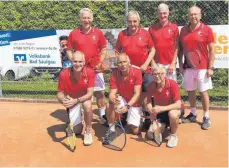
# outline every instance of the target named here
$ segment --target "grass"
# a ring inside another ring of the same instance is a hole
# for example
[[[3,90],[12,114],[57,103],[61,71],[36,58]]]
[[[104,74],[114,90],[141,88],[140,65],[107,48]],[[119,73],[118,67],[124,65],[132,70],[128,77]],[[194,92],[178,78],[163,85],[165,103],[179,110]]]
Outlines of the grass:
[[[12,98],[16,98],[35,99],[56,99],[57,87],[57,82],[51,81],[41,81],[36,81],[2,81],[2,87],[3,97]],[[208,91],[210,98],[210,102],[212,105],[221,106],[228,106],[228,87],[218,86],[220,87],[216,87],[213,89]],[[187,94],[185,90],[180,88],[181,96],[186,99],[183,101],[187,102]],[[108,84],[105,91],[109,94],[109,86]],[[199,93],[197,91],[197,97],[199,100],[198,104],[199,103],[200,103]],[[110,81],[106,81],[107,84]],[[108,79],[107,76],[104,78]]]

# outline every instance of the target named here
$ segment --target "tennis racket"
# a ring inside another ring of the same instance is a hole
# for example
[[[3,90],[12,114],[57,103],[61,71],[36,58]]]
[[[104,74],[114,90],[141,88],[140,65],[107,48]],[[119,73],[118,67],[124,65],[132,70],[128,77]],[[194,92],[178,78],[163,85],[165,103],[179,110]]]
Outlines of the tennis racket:
[[[69,148],[72,152],[74,152],[76,148],[76,138],[73,128],[73,124],[71,122],[69,115],[70,111],[68,107],[67,109],[67,113],[69,120],[69,122],[67,124],[66,130],[67,144]]]
[[[177,79],[177,84],[178,84],[180,88],[184,85],[183,84],[184,79],[183,74],[177,71],[176,73]]]
[[[106,49],[105,57],[102,63],[100,60],[100,54],[96,55],[97,56],[92,57],[88,63],[89,66],[94,69],[98,72],[110,71],[113,66],[114,68],[118,52],[117,51],[112,49],[108,49],[107,51]]]
[[[193,50],[189,50],[185,55],[184,68],[185,69],[189,68],[196,69],[198,68],[201,63],[201,61],[200,52],[198,50],[194,49]]]
[[[160,147],[160,146],[162,143],[162,139],[161,128],[159,124],[157,119],[156,119],[154,120],[153,120],[149,128],[149,131],[146,133],[145,138],[145,142],[153,146]],[[154,107],[155,106],[154,101],[154,97],[151,97],[152,106]],[[149,114],[148,116],[144,116],[142,117],[149,118],[150,118]]]
[[[122,114],[120,114],[116,112],[115,113],[115,123],[110,126],[106,134],[106,136],[102,144],[106,147],[110,149],[118,151],[122,151],[126,144],[126,133],[122,123],[121,117],[126,113]],[[121,102],[120,105],[123,105]]]

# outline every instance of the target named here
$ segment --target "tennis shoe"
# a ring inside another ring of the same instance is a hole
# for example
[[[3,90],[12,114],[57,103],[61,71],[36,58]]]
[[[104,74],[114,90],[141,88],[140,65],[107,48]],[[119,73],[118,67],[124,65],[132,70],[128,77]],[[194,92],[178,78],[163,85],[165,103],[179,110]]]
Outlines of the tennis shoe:
[[[203,125],[202,123],[201,127],[203,130],[207,130],[211,128],[211,123],[209,118],[205,117],[203,119]]]
[[[107,124],[107,120],[105,115],[104,114],[101,118],[100,116],[99,123],[102,125],[106,125]]]
[[[196,122],[197,115],[196,117],[194,114],[190,113],[189,115],[184,118],[182,118],[182,123],[185,123]]]
[[[154,132],[155,132],[156,125],[155,124],[157,123],[153,122],[150,126],[150,127],[147,133],[147,138],[152,140],[153,139],[155,138]],[[158,123],[160,128],[160,135],[158,135],[162,137],[161,133],[162,135],[165,129],[166,125],[167,124],[162,123]]]
[[[105,138],[102,143],[104,145],[109,145],[110,143],[111,142],[115,139],[116,135],[117,134],[113,131],[107,131]]]
[[[167,147],[172,148],[177,146],[178,142],[178,137],[176,135],[172,134],[169,136],[169,138],[167,143]]]
[[[91,145],[93,141],[92,136],[90,132],[85,132],[84,137],[84,145],[87,146]]]

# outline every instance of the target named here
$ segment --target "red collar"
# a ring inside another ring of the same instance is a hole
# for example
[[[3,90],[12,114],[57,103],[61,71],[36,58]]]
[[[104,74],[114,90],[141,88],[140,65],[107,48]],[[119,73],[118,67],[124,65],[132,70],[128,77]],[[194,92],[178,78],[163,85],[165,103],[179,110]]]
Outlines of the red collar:
[[[87,76],[86,71],[86,67],[83,67],[81,73],[81,77],[86,77]],[[68,68],[69,76],[70,76],[71,71],[73,71],[72,67],[70,68]]]
[[[194,27],[196,28],[192,30],[190,28],[190,23],[187,27],[190,33],[191,32],[197,31],[201,29],[202,29],[204,25],[203,24],[201,21],[198,27]]]
[[[163,27],[160,23],[159,21],[157,24],[157,26],[158,28],[167,27],[171,25],[171,22],[169,20]]]
[[[141,32],[141,28],[139,27],[137,31],[133,34],[130,34],[127,27],[127,30],[126,28],[125,34],[129,36],[133,36],[137,35]]]
[[[90,31],[86,33],[84,33],[82,27],[79,27],[78,29],[80,33],[85,34],[92,34],[90,33],[94,32],[94,27],[91,27]]]
[[[170,88],[170,82],[168,78],[166,76],[165,78],[165,85],[162,89],[161,87],[162,90],[168,88]],[[154,84],[157,91],[158,89],[156,87],[157,83],[155,81]]]

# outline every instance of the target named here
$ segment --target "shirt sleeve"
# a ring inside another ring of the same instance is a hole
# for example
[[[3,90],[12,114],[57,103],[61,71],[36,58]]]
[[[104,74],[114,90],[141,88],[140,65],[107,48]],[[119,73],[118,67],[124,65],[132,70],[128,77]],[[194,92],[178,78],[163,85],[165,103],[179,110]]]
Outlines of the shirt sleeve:
[[[175,34],[174,38],[176,38],[173,40],[178,41],[179,39],[179,30],[177,25],[175,25]]]
[[[121,52],[122,50],[121,42],[121,38],[122,34],[121,36],[122,32],[120,32],[118,36],[118,38],[116,44],[115,50],[118,50],[116,51]]]
[[[117,89],[116,81],[115,76],[116,71],[112,72],[112,74],[110,76],[110,89]]]
[[[100,29],[99,31],[99,45],[100,49],[104,47],[105,45],[106,47],[106,40],[104,35],[102,31]]]
[[[173,102],[175,102],[179,100],[181,100],[179,87],[177,83],[176,82],[171,80],[170,83],[172,84],[170,85],[173,99]]]
[[[96,86],[95,85],[95,74],[94,70],[88,68],[87,71],[88,71],[87,75],[88,73],[88,88]]]
[[[64,91],[64,83],[65,79],[64,81],[63,71],[62,70],[59,76],[58,82],[58,86],[57,90],[60,91]]]
[[[148,47],[150,48],[154,47],[154,43],[149,32],[147,32],[147,37],[148,41],[147,39],[148,43]]]
[[[69,35],[66,46],[67,46],[67,48],[71,50],[76,50],[74,48],[73,35],[73,30]]]
[[[136,80],[135,85],[142,85],[142,74],[140,70],[141,69],[137,69],[136,74]]]
[[[209,27],[208,28],[208,39],[207,37],[208,41],[208,44],[214,42],[214,37],[212,29]]]

